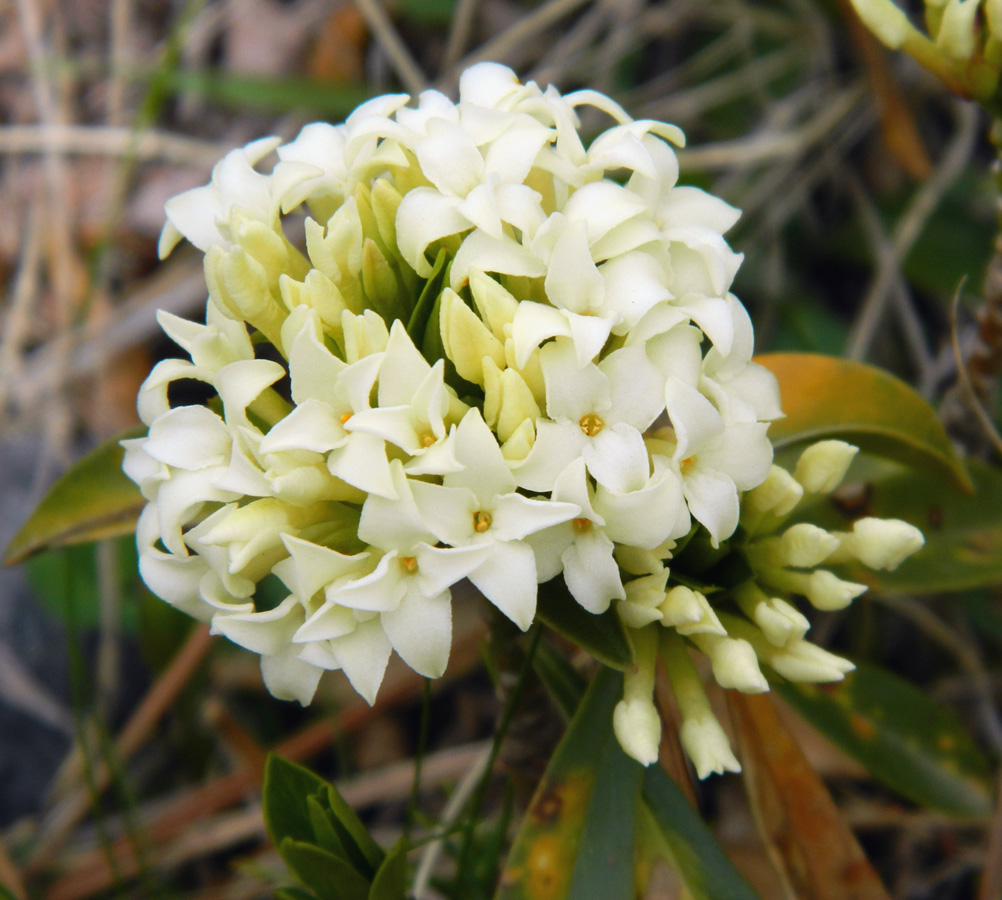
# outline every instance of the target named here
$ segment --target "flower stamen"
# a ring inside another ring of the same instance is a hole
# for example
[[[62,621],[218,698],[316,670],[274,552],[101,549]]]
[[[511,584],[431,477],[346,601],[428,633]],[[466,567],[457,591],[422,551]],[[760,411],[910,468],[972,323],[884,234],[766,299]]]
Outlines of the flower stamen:
[[[572,520],[572,526],[575,533],[582,534],[589,532],[593,526],[593,522],[587,518],[576,518]]]
[[[589,437],[593,437],[597,435],[601,432],[605,425],[604,421],[600,417],[594,413],[584,415],[579,421],[579,425],[584,434]]]
[[[492,517],[489,512],[481,510],[473,514],[473,527],[475,532],[483,534],[489,530],[492,524]]]
[[[409,574],[413,574],[417,572],[418,568],[418,563],[415,557],[411,556],[406,557],[401,557],[399,561],[402,568]]]

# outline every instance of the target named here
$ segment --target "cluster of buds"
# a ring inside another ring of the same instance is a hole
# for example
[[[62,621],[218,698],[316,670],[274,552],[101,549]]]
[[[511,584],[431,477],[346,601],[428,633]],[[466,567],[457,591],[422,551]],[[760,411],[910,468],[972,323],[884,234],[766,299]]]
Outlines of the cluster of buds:
[[[924,0],[925,35],[913,25],[904,11],[891,0],[852,0],[855,9],[869,30],[889,48],[906,52],[961,96],[976,100],[992,110],[998,110],[999,104],[997,94],[1002,66],[1002,1],[991,0]]]
[[[833,439],[811,445],[801,455],[793,473],[775,464],[762,484],[744,494],[739,528],[725,556],[715,560],[708,574],[722,574],[729,585],[697,590],[671,579],[691,583],[692,555],[681,542],[668,559],[672,571],[656,562],[651,572],[626,585],[632,603],[618,608],[624,623],[632,628],[636,667],[626,674],[624,698],[616,709],[614,721],[618,738],[630,754],[646,764],[657,759],[661,725],[652,698],[656,662],[662,658],[682,719],[680,738],[700,777],[741,769],[722,728],[715,717],[687,649],[685,638],[709,658],[714,679],[722,687],[753,694],[770,690],[762,666],[789,682],[839,682],[854,664],[804,639],[810,623],[791,601],[794,596],[804,597],[818,611],[842,610],[866,590],[866,585],[847,581],[821,566],[857,562],[875,570],[892,570],[925,544],[920,530],[903,521],[868,517],[855,521],[852,532],[829,532],[807,521],[788,525],[804,498],[832,493],[842,481],[858,448]]]
[[[458,104],[437,92],[375,97],[339,125],[309,124],[291,144],[268,138],[228,154],[214,169],[211,182],[168,201],[161,255],[185,238],[202,252],[209,296],[204,325],[161,313],[160,324],[190,358],[161,361],[140,390],[139,411],[149,435],[126,443],[125,469],[149,501],[137,527],[141,573],[153,592],[260,656],[265,684],[275,696],[310,703],[323,671],[342,670],[362,697],[373,702],[393,651],[424,677],[441,676],[451,647],[452,586],[465,578],[522,630],[534,621],[538,584],[562,577],[576,602],[596,615],[615,605],[631,625],[642,612],[675,545],[695,533],[718,549],[738,528],[741,494],[769,482],[773,453],[766,427],[781,414],[775,378],[752,360],[752,324],[729,287],[741,259],[722,237],[740,213],[702,190],[677,185],[679,129],[653,121],[634,121],[609,98],[587,90],[565,95],[520,81],[504,66],[482,63],[463,74]],[[579,106],[595,107],[614,122],[586,146],[580,135]],[[207,405],[176,405],[179,392],[193,379],[215,394]],[[707,630],[679,627],[716,659],[726,657]],[[679,626],[693,601],[710,618],[706,601],[678,594],[671,593]],[[273,151],[278,159],[269,173],[257,167]]]

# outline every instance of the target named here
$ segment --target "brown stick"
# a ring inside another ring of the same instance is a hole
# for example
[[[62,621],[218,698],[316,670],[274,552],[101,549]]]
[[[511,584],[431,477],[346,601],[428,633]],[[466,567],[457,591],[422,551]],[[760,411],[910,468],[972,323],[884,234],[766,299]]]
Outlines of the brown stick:
[[[116,752],[120,761],[124,762],[142,745],[190,679],[205,656],[213,640],[206,625],[200,625],[195,628],[170,663],[140,703],[122,731],[116,743]],[[77,785],[39,827],[39,838],[30,862],[30,870],[36,870],[43,865],[89,811],[92,800],[89,788],[79,785],[84,773],[84,755],[78,748],[69,760],[60,778],[61,786],[73,784]],[[111,776],[110,768],[102,762],[94,773],[94,782],[99,792],[108,786]]]

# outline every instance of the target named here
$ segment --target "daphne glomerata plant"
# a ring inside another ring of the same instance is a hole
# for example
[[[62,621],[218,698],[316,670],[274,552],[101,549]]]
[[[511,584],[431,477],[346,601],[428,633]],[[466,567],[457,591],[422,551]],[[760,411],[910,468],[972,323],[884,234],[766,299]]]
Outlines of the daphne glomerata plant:
[[[704,694],[685,645],[704,651],[720,684],[747,692],[767,689],[759,662],[790,679],[837,680],[852,666],[803,640],[808,622],[783,596],[792,592],[830,610],[862,590],[813,565],[853,554],[881,566],[913,551],[922,538],[909,526],[873,522],[860,534],[830,535],[806,524],[771,534],[805,491],[829,490],[844,472],[845,445],[809,449],[792,475],[774,466],[767,423],[781,415],[776,381],[752,357],[753,327],[729,287],[741,260],[722,237],[740,213],[715,196],[677,183],[681,132],[671,124],[633,120],[608,97],[588,90],[566,94],[520,81],[504,66],[481,63],[462,75],[458,104],[437,92],[375,97],[340,125],[308,124],[293,142],[262,139],[223,157],[208,184],[169,200],[160,249],[164,256],[184,237],[202,252],[209,296],[204,325],[161,312],[159,323],[188,358],[159,362],[141,389],[138,406],[149,435],[126,443],[125,469],[149,501],[137,527],[142,576],[157,595],[260,656],[265,683],[274,696],[309,703],[324,670],[342,670],[360,695],[373,702],[392,652],[426,678],[443,674],[450,652],[452,586],[465,579],[522,630],[533,624],[539,584],[562,578],[575,602],[594,615],[614,607],[632,639],[635,660],[614,722],[626,752],[647,764],[655,758],[660,725],[651,700],[655,659],[664,657],[683,717],[682,739],[700,775],[738,767]],[[695,540],[746,558],[748,577],[721,594],[702,593],[683,577],[685,551]],[[193,378],[212,388],[209,405],[173,405],[170,386]],[[577,113],[587,106],[609,118],[611,125],[586,145]],[[284,588],[277,605],[262,601],[265,579]],[[875,544],[894,546],[874,560],[866,556]],[[278,160],[267,173],[257,168],[273,152]]]

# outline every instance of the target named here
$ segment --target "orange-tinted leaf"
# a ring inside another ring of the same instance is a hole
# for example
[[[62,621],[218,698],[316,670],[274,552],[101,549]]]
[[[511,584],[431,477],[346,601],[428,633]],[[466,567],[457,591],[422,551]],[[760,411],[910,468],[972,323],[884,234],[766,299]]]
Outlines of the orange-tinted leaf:
[[[794,897],[815,900],[890,900],[886,892],[824,786],[778,717],[768,695],[745,695],[728,691],[729,702],[740,747],[746,788],[762,835]]]
[[[773,372],[779,383],[785,418],[771,424],[769,434],[776,447],[807,441],[836,438],[855,444],[864,450],[948,477],[956,484],[970,492],[971,482],[935,412],[924,399],[903,381],[882,370],[860,362],[815,354],[782,353],[757,356],[756,361]]]

